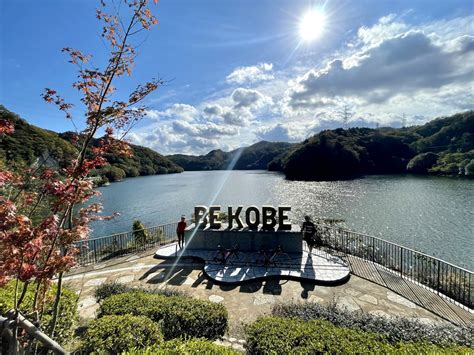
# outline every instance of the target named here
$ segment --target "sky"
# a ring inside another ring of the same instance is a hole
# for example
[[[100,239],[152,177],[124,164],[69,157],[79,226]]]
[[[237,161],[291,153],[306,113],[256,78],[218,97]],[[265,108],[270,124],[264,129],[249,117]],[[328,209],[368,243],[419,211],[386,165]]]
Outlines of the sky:
[[[160,24],[136,40],[140,45],[133,76],[119,80],[117,95],[127,95],[139,84],[153,78],[163,78],[166,83],[146,99],[147,115],[128,135],[128,141],[149,147],[163,154],[181,153],[204,154],[213,149],[229,150],[255,143],[261,140],[298,142],[324,129],[347,127],[407,126],[421,124],[434,118],[473,109],[474,57],[474,0],[424,1],[360,0],[356,1],[264,0],[161,0],[152,9]],[[64,47],[72,47],[93,54],[93,65],[102,65],[107,50],[100,36],[100,25],[95,16],[98,0],[0,0],[0,103],[35,125],[59,132],[75,129],[72,123],[54,107],[43,102],[40,96],[45,87],[56,89],[68,101],[76,104],[72,110],[75,124],[80,127],[84,113],[78,94],[71,86],[76,77],[75,69],[60,50]]]

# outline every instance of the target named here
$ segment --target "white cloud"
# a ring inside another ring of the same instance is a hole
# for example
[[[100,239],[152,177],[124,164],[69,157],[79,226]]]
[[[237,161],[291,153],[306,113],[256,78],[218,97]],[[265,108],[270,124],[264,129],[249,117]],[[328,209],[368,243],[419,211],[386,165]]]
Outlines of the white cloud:
[[[174,121],[172,124],[174,131],[179,134],[185,134],[191,136],[209,137],[222,136],[232,136],[238,134],[238,129],[235,127],[224,125],[218,125],[212,122],[206,123],[192,123],[185,121]]]
[[[270,80],[274,79],[272,72],[273,64],[269,63],[260,63],[254,66],[241,67],[237,68],[225,78],[228,83],[239,84],[254,83],[259,81]]]
[[[193,120],[197,116],[199,112],[194,106],[186,104],[180,103],[176,103],[167,108],[165,111],[151,110],[147,110],[146,113],[147,117],[154,119],[174,119],[189,120],[187,121]]]
[[[474,72],[472,43],[470,38],[464,38],[462,46],[456,51],[448,52],[444,48],[433,43],[429,37],[422,31],[410,31],[382,41],[378,45],[356,53],[351,57],[357,57],[356,65],[350,66],[342,59],[337,59],[329,63],[327,67],[321,70],[312,69],[299,79],[289,94],[290,98],[289,103],[291,107],[320,106],[324,99],[332,99],[338,97],[356,97],[369,103],[374,102],[382,104],[387,100],[401,93],[409,95],[420,90],[440,88],[449,84],[467,82],[471,80]]]
[[[248,108],[253,107],[257,108],[262,106],[270,102],[271,100],[263,95],[259,91],[251,89],[239,88],[234,90],[231,97],[235,103],[235,108]]]
[[[269,126],[265,126],[257,129],[256,136],[260,139],[268,141],[279,142],[298,142],[304,140],[308,136],[314,134],[314,127],[309,127],[305,125],[301,125],[299,126],[295,123],[279,123]]]

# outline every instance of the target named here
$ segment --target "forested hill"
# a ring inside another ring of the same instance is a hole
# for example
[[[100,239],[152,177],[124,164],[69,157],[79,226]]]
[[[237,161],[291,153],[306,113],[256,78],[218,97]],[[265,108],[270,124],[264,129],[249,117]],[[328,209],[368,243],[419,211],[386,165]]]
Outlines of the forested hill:
[[[474,111],[470,111],[449,117],[436,119],[424,125],[398,129],[392,128],[371,129],[367,128],[353,128],[346,130],[340,129],[323,131],[316,135],[295,146],[279,159],[272,161],[270,168],[283,171],[287,178],[299,180],[329,180],[348,179],[367,174],[393,174],[410,172],[422,174],[426,174],[474,176]]]
[[[186,170],[225,170],[231,168],[235,170],[246,170],[261,169],[266,170],[270,162],[283,156],[294,144],[282,142],[272,142],[262,141],[248,147],[240,148],[229,152],[225,152],[221,150],[214,150],[205,155],[198,156],[179,154],[166,156],[171,160],[182,167]]]
[[[0,118],[13,122],[15,129],[14,134],[2,135],[0,145],[0,161],[4,164],[21,168],[40,162],[52,167],[64,167],[77,156],[77,148],[70,143],[73,133],[68,132],[60,134],[31,125],[17,115],[8,110],[0,104]],[[133,156],[129,158],[123,158],[110,154],[105,156],[111,165],[94,172],[97,175],[102,176],[104,182],[120,180],[125,177],[182,172],[183,169],[162,155],[148,148],[131,144]]]

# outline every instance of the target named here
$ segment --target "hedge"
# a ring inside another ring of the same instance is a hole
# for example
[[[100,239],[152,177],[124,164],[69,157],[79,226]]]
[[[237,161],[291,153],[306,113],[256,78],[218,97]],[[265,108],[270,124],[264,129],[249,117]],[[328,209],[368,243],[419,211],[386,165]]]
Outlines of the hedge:
[[[123,283],[118,282],[114,281],[115,282],[107,282],[97,286],[94,292],[94,295],[97,301],[100,302],[109,297],[113,295],[131,292],[140,291],[151,294],[159,294],[167,296],[176,296],[189,297],[186,293],[180,290],[170,288],[156,289],[151,289],[137,288],[131,287]]]
[[[187,340],[175,339],[168,341],[143,349],[137,348],[133,348],[127,352],[123,353],[123,355],[169,355],[193,354],[200,353],[210,355],[236,355],[241,353],[230,348],[212,343],[211,341],[204,339],[192,338]]]
[[[163,337],[161,328],[158,324],[143,316],[122,315],[122,316],[109,315],[98,319],[94,319],[89,325],[83,337],[83,345],[82,350],[88,353],[92,352],[101,353],[105,352],[114,354],[125,351],[134,346],[138,348],[142,348],[163,341]]]
[[[396,343],[402,341],[422,341],[439,345],[447,345],[454,343],[464,346],[474,347],[473,337],[474,331],[474,326],[455,326],[447,323],[439,324],[426,324],[421,322],[415,318],[395,317],[390,318],[371,314],[360,311],[350,311],[337,307],[335,303],[325,306],[317,303],[309,302],[307,303],[294,303],[277,305],[273,307],[272,314],[276,316],[287,317],[292,318],[297,317],[307,321],[314,319],[327,320],[337,326],[356,329],[383,334],[390,343]]]
[[[246,327],[247,339],[246,350],[252,354],[291,354],[328,353],[376,353],[380,354],[393,353],[419,354],[432,353],[468,353],[471,349],[453,345],[446,347],[420,342],[401,342],[390,345],[384,335],[352,329],[338,327],[327,321],[318,320],[306,321],[295,319],[269,316],[259,318],[256,322]]]
[[[77,306],[78,297],[74,292],[63,286],[57,323],[54,335],[54,339],[59,343],[63,345],[69,342],[73,336],[76,323],[78,319]],[[50,327],[52,322],[53,308],[57,287],[54,283],[49,289],[46,295],[43,316],[40,328],[47,331]],[[0,314],[4,314],[13,308],[14,303],[15,281],[11,281],[0,289]],[[25,315],[31,312],[33,304],[36,285],[31,283],[27,289],[24,299],[20,307],[20,311]],[[20,282],[18,288],[20,294],[24,284]]]
[[[147,316],[153,321],[161,323],[165,339],[171,339],[184,336],[189,337],[201,337],[209,339],[215,339],[225,334],[228,323],[228,316],[227,311],[223,305],[217,304],[211,302],[178,296],[166,296],[155,294],[151,294],[141,291],[135,291],[111,296],[105,299],[101,305],[100,309],[99,316],[110,315],[122,315],[126,314]]]

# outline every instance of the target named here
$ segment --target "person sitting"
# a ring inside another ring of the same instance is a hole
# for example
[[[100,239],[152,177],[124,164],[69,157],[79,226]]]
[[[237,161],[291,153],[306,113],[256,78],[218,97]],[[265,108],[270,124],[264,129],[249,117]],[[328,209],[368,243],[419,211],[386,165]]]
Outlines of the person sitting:
[[[311,256],[312,251],[313,247],[315,244],[315,240],[316,228],[314,224],[311,220],[311,216],[305,216],[305,221],[302,226],[301,230],[303,233],[303,239],[306,243],[308,247],[309,251],[309,255]]]

